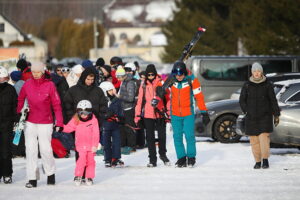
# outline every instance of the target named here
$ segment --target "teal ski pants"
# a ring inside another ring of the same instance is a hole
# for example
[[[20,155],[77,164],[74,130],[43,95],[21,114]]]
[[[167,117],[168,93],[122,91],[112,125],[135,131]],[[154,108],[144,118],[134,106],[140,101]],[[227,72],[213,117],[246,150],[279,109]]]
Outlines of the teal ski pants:
[[[171,122],[173,129],[173,136],[175,148],[178,160],[179,159],[185,156],[192,158],[191,157],[196,157],[196,142],[194,132],[194,126],[195,116],[193,115],[186,116],[184,117],[180,117],[172,115],[171,118]],[[187,148],[185,150],[185,147],[183,141],[183,133],[185,136]]]

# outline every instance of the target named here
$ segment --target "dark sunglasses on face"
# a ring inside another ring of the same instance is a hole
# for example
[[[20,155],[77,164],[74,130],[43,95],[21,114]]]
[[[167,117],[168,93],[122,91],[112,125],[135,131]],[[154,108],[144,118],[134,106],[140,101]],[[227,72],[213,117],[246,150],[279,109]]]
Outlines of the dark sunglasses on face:
[[[71,70],[68,68],[64,68],[60,71],[65,72],[69,72]]]
[[[88,115],[92,113],[88,111],[87,111],[78,111],[78,114],[81,115]]]
[[[149,73],[147,74],[148,78],[150,76],[155,76],[155,74],[153,73]]]
[[[132,72],[131,68],[128,68],[126,67],[124,68],[125,72]]]
[[[177,69],[173,69],[172,72],[173,75],[177,75],[180,76],[184,74],[185,73],[181,70]]]

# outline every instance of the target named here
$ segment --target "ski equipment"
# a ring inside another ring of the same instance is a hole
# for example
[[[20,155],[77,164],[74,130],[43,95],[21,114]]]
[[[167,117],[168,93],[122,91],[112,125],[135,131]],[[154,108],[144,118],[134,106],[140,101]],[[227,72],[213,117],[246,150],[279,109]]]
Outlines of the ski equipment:
[[[15,136],[14,134],[13,144],[17,146],[19,145],[20,139],[22,132],[23,131],[25,126],[26,120],[29,110],[29,108],[27,104],[25,104],[22,109],[21,114],[21,116],[19,122],[14,126],[14,130]]]

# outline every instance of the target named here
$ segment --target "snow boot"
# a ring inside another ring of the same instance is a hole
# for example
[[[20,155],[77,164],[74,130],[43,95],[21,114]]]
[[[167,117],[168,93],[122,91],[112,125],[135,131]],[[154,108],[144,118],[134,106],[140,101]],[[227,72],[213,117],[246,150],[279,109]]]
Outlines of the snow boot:
[[[261,162],[256,162],[254,166],[254,169],[260,169],[261,167]]]
[[[123,167],[124,166],[124,162],[122,160],[118,159],[112,159],[111,167],[112,166],[113,167],[117,167],[118,166]]]
[[[172,165],[171,164],[167,156],[165,155],[158,157],[163,161],[164,165],[168,166]]]
[[[55,185],[55,174],[51,174],[53,175],[48,176],[47,181],[47,185]]]
[[[27,182],[25,186],[25,187],[29,188],[33,188],[37,187],[37,180],[29,180],[28,184]]]
[[[76,186],[80,186],[82,182],[82,177],[78,176],[77,176],[74,178],[74,182]]]
[[[92,186],[93,184],[93,179],[92,178],[88,178],[86,181],[86,185],[88,186]]]
[[[265,169],[269,168],[269,164],[268,159],[263,159],[263,161],[262,168]]]
[[[186,167],[187,165],[186,161],[186,157],[185,156],[179,159],[178,160],[175,164],[175,166],[179,168]]]
[[[112,166],[111,163],[111,161],[107,160],[105,162],[105,167],[107,168]]]
[[[188,167],[192,168],[194,166],[196,162],[196,161],[195,157],[190,157],[192,158],[188,157]]]
[[[147,167],[151,168],[156,167],[158,166],[156,165],[158,164],[154,163],[149,162],[147,165]]]
[[[6,184],[11,184],[12,182],[12,177],[10,176],[3,176],[3,182]]]

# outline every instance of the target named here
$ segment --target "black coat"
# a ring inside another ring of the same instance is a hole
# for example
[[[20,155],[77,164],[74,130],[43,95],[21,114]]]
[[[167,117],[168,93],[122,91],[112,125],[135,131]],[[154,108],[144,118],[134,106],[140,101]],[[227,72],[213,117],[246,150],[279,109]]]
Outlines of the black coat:
[[[271,133],[273,130],[273,116],[280,116],[280,110],[274,91],[272,83],[267,80],[261,83],[254,83],[250,81],[246,82],[242,88],[239,102],[242,110],[246,115],[246,134],[251,136],[258,135],[262,133]]]
[[[108,112],[112,112],[113,113],[122,121],[122,120],[124,116],[122,107],[121,103],[122,103],[120,99],[116,97],[114,97],[110,102],[110,104],[108,108]],[[120,124],[116,122],[110,122],[106,120],[105,119],[103,126],[104,129],[107,130],[113,130],[120,127],[119,126]]]
[[[8,154],[9,156],[9,150],[13,128],[13,125],[16,120],[17,116],[16,112],[17,102],[17,95],[16,91],[14,87],[7,83],[3,83],[1,84],[0,85],[0,157],[7,157]]]
[[[69,89],[64,97],[63,104],[64,102],[65,113],[67,117],[67,121],[68,121],[74,116],[78,102],[82,100],[88,100],[91,102],[92,106],[92,110],[94,114],[98,119],[99,123],[99,125],[103,122],[104,116],[104,115],[107,111],[107,101],[105,96],[101,88],[97,87],[95,83],[90,86],[85,85],[85,80],[87,76],[91,74],[95,74],[94,70],[90,68],[86,68],[83,72],[77,84]]]

